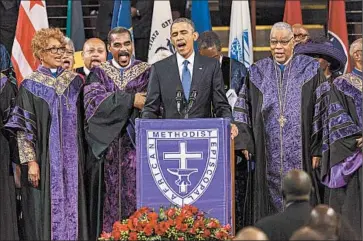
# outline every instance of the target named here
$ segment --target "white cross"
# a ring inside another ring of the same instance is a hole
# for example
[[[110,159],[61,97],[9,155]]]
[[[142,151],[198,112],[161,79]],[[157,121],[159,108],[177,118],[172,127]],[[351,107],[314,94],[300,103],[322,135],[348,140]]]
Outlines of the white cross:
[[[178,176],[179,178],[177,182],[182,180],[182,177],[187,178],[187,183],[189,182],[189,176],[193,173],[199,171],[196,169],[188,169],[187,164],[187,160],[190,159],[202,159],[202,152],[187,153],[186,148],[186,142],[180,142],[179,144],[180,152],[167,152],[163,153],[164,155],[164,160],[179,160],[179,167],[176,171],[168,169],[169,172],[174,175]],[[182,181],[179,185],[179,191],[182,193],[187,193],[187,186],[191,184],[184,184],[186,183]]]
[[[180,152],[165,152],[164,155],[164,160],[179,160],[179,169],[183,170],[187,169],[187,159],[202,159],[202,152],[187,153],[186,148],[186,142],[180,142],[179,146],[180,148]]]

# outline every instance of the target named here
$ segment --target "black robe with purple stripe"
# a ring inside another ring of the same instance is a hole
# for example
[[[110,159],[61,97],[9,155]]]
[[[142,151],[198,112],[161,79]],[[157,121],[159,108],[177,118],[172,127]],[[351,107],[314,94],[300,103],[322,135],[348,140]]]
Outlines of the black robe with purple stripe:
[[[253,158],[256,162],[253,193],[251,198],[253,199],[253,207],[250,214],[252,224],[261,218],[283,210],[284,208],[281,190],[281,182],[284,175],[292,169],[302,169],[308,172],[316,182],[311,165],[312,156],[321,156],[321,147],[318,132],[314,133],[312,126],[318,120],[314,119],[314,109],[318,99],[316,91],[320,85],[325,79],[317,61],[310,57],[302,55],[293,57],[286,66],[283,73],[272,58],[265,58],[252,65],[247,78],[239,94],[234,113],[234,119],[239,127],[240,132],[236,141],[237,145],[236,149],[246,149],[253,154]],[[286,105],[284,114],[287,121],[281,130],[278,120],[280,114],[279,110],[278,89],[278,76],[282,75],[283,97],[286,93]],[[318,202],[318,196],[313,194],[313,202]],[[280,152],[282,145],[283,153]]]
[[[0,203],[0,240],[19,240],[16,213],[16,198],[12,162],[17,162],[18,158],[11,150],[16,146],[16,142],[7,140],[4,135],[0,131],[0,196],[1,194]],[[17,92],[16,85],[10,82],[10,80],[4,75],[0,73],[0,130],[2,130],[8,118],[10,111],[11,103]]]
[[[58,68],[54,77],[48,68],[39,65],[37,70],[22,81],[15,103],[9,119],[5,126],[6,130],[15,134],[19,131],[25,134],[26,141],[32,144],[40,171],[40,180],[37,189],[28,182],[28,164],[22,165],[21,179],[22,189],[22,207],[24,223],[24,235],[26,240],[88,240],[83,179],[84,151],[83,146],[84,141],[83,134],[83,121],[81,109],[80,94],[83,83],[82,78],[74,73]],[[19,149],[25,147],[19,145]]]
[[[358,235],[361,236],[361,190],[360,192],[362,157],[362,150],[358,148],[356,139],[362,137],[362,73],[356,70],[351,73],[341,76],[335,79],[331,86],[329,93],[329,102],[324,113],[323,138],[322,173],[322,181],[330,190],[329,205],[344,216],[350,223]]]

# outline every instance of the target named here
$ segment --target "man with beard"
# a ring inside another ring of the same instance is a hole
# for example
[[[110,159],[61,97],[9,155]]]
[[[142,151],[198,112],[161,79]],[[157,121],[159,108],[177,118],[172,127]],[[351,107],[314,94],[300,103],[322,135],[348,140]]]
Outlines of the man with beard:
[[[101,39],[97,38],[92,38],[87,40],[84,44],[82,53],[82,57],[84,62],[84,66],[76,69],[76,72],[86,77],[89,75],[90,71],[93,67],[99,66],[102,63],[106,61],[107,57],[106,45],[105,44]]]
[[[281,21],[273,25],[270,35],[270,45],[272,57],[262,59],[251,66],[247,77],[239,94],[239,98],[236,104],[239,110],[234,112],[234,120],[238,122],[241,133],[236,149],[241,149],[249,161],[251,153],[256,161],[254,187],[256,188],[253,199],[254,221],[271,214],[284,211],[283,196],[280,189],[283,176],[292,169],[302,169],[312,175],[312,160],[315,164],[321,154],[321,148],[318,131],[311,127],[319,120],[313,119],[315,105],[319,99],[316,91],[325,78],[319,67],[318,61],[311,57],[303,55],[293,56],[294,40],[294,35],[290,25]],[[316,203],[319,197],[314,193],[311,200]],[[315,189],[316,187],[316,178],[312,177]]]
[[[292,27],[293,31],[295,44],[303,43],[307,43],[310,39],[310,36],[308,30],[301,24],[294,24]]]
[[[90,220],[89,233],[94,241],[99,235],[101,230],[111,233],[113,222],[129,217],[136,209],[136,155],[134,122],[144,105],[150,65],[133,58],[133,44],[130,31],[125,28],[117,27],[110,31],[108,38],[108,50],[112,53],[113,59],[93,68],[88,76],[84,90],[84,104],[86,121],[85,130],[86,138],[93,154],[97,159],[91,159],[96,161],[87,165],[86,182],[88,186],[87,195],[88,195]]]

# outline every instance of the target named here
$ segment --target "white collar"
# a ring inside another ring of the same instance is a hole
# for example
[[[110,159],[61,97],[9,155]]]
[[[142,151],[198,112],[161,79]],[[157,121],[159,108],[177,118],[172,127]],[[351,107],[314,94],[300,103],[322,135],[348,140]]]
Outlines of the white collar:
[[[124,67],[120,66],[117,61],[113,58],[112,61],[112,65],[118,69],[121,70],[121,69],[125,69],[131,66],[132,60],[131,58],[130,61],[128,65],[129,66]]]
[[[183,65],[183,62],[186,60],[188,60],[192,67],[194,64],[194,60],[195,54],[194,50],[191,55],[186,59],[178,53],[176,53],[176,54],[178,65]]]
[[[84,65],[83,70],[85,74],[85,76],[88,76],[90,72],[90,70],[85,66]]]
[[[223,55],[220,55],[219,62],[220,62],[220,66],[222,66]]]

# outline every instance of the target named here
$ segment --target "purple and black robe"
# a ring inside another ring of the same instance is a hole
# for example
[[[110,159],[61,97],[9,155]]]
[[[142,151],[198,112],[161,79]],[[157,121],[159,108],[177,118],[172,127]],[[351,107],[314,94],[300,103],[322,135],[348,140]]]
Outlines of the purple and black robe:
[[[84,89],[84,105],[86,120],[85,130],[86,138],[94,158],[88,158],[86,177],[87,189],[87,195],[89,200],[88,209],[90,216],[90,231],[92,239],[98,236],[101,230],[111,233],[114,222],[129,217],[136,209],[136,157],[134,120],[139,116],[139,110],[133,107],[135,94],[146,92],[150,68],[149,64],[136,60],[132,60],[131,65],[123,69],[119,69],[113,65],[112,61],[103,63],[98,67],[92,69]]]
[[[22,207],[24,223],[24,237],[29,240],[87,240],[87,223],[83,179],[84,152],[83,145],[83,119],[80,113],[81,107],[80,94],[83,83],[82,78],[75,73],[58,68],[54,74],[50,69],[40,66],[37,70],[24,79],[21,83],[14,107],[5,128],[15,135],[18,140],[20,161],[22,169],[21,183],[22,187]],[[37,161],[40,171],[40,180],[37,189],[28,182],[28,165],[29,161]]]
[[[246,149],[252,154],[255,161],[255,169],[253,185],[253,193],[249,194],[253,201],[250,216],[252,224],[262,218],[277,212],[281,212],[284,208],[281,190],[282,179],[289,170],[296,169],[303,169],[312,175],[311,161],[313,156],[319,156],[321,149],[318,140],[318,136],[313,134],[314,108],[318,97],[315,91],[325,79],[317,61],[310,57],[302,55],[293,57],[283,69],[274,61],[272,57],[263,59],[257,62],[250,67],[249,73],[239,95],[234,112],[234,119],[240,130],[236,144],[236,149]],[[279,120],[281,112],[282,109],[285,120],[285,124],[281,127]],[[282,108],[280,107],[278,93],[282,96]]]
[[[329,96],[329,101],[322,118],[325,120],[323,127],[323,137],[322,170],[321,174],[323,184],[330,188],[330,193],[328,203],[334,210],[342,214],[345,218],[349,220],[357,234],[361,235],[361,184],[362,151],[357,145],[356,139],[362,137],[362,73],[354,68],[353,72],[336,78],[332,84],[328,92]]]
[[[0,72],[0,196],[1,194],[0,203],[0,240],[19,240],[18,231],[16,209],[16,196],[12,162],[17,162],[18,158],[16,154],[16,140],[13,138],[7,139],[1,131],[2,131],[10,113],[11,105],[17,93],[17,87],[4,75]]]

